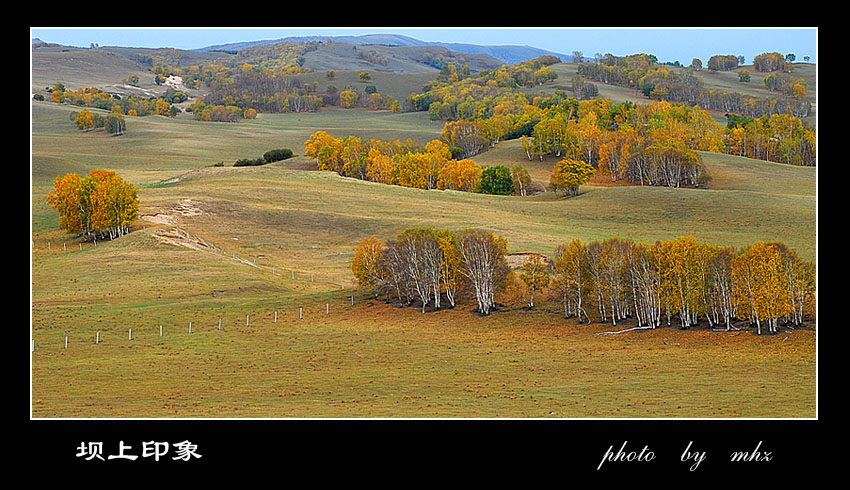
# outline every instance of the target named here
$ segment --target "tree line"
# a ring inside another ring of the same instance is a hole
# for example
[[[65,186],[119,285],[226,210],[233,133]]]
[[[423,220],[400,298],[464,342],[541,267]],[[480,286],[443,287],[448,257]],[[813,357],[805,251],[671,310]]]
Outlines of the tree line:
[[[785,91],[792,96],[780,97],[758,97],[704,88],[701,80],[690,70],[679,72],[670,71],[665,66],[656,64],[652,57],[642,54],[622,57],[610,55],[595,62],[583,62],[578,64],[577,74],[589,79],[634,89],[647,97],[654,99],[700,106],[705,109],[736,113],[750,117],[760,117],[773,114],[788,114],[798,117],[808,116],[811,109],[811,103],[805,99],[805,90]],[[753,61],[757,71],[772,71],[773,64]],[[780,54],[783,70],[787,66]],[[761,60],[760,55],[755,58]]]
[[[59,213],[59,227],[69,233],[75,233],[87,240],[108,238],[113,239],[127,234],[130,226],[138,216],[138,192],[135,186],[125,181],[113,171],[94,169],[84,177],[71,173],[55,178],[53,191],[48,194],[47,201],[51,208]]]
[[[396,301],[409,305],[418,302],[423,314],[431,303],[435,309],[440,309],[443,296],[451,307],[455,306],[459,293],[468,291],[474,295],[480,314],[489,314],[495,305],[495,293],[502,287],[509,270],[505,257],[508,241],[487,231],[469,229],[456,233],[423,227],[406,229],[395,239],[385,244],[373,236],[358,243],[352,263],[352,270],[360,285],[370,287],[377,296],[384,296],[387,301]]]
[[[334,171],[341,175],[379,183],[426,189],[443,189],[476,192],[481,190],[482,177],[486,179],[485,170],[472,160],[454,158],[449,145],[440,140],[433,140],[424,145],[410,140],[403,142],[398,140],[386,141],[371,139],[367,141],[355,136],[335,138],[322,131],[317,131],[305,143],[305,155],[314,158],[320,170]]]
[[[457,141],[444,132],[444,139],[433,140],[423,145],[411,140],[399,141],[364,140],[353,136],[335,138],[323,131],[316,131],[305,143],[305,155],[314,159],[319,170],[332,171],[344,176],[385,184],[424,189],[452,190],[501,195],[515,194],[523,196],[545,189],[533,183],[527,170],[518,164],[511,168],[501,165],[484,167],[469,159],[456,156],[464,154],[464,150],[452,146],[449,142]],[[573,195],[596,171],[592,168],[588,168],[581,162],[565,161],[553,171],[551,189]]]
[[[698,151],[730,154],[794,165],[814,166],[816,162],[816,135],[814,130],[795,117],[785,114],[766,115],[756,119],[730,114],[726,127],[717,122],[702,108],[656,101],[643,105],[626,102],[616,104],[607,99],[580,101],[571,98],[558,105],[551,106],[541,112],[529,135],[521,137],[523,152],[527,158],[564,155],[587,162],[610,176],[613,181],[624,179],[643,185],[700,185],[704,178]]]
[[[256,110],[250,108],[246,109],[233,105],[207,104],[204,97],[199,97],[191,105],[187,106],[186,111],[192,113],[195,120],[199,121],[218,122],[237,122],[244,119],[254,119],[258,116]]]
[[[172,101],[177,96],[177,92],[171,93],[167,96],[144,98],[137,96],[127,96],[123,97],[103,91],[95,87],[81,88],[74,91],[67,90],[63,84],[57,83],[47,89],[53,103],[68,104],[82,107],[102,109],[118,114],[132,116],[161,115],[174,118],[180,110],[172,105]]]
[[[612,139],[608,147],[608,161],[617,160],[606,170],[614,170],[611,178],[651,185],[698,185],[704,177],[696,151],[727,153],[791,164],[815,166],[815,130],[789,111],[770,109],[769,105],[783,104],[782,100],[761,98],[742,102],[745,95],[732,93],[721,95],[714,91],[704,91],[696,104],[662,100],[643,104],[627,102],[615,104],[607,99],[582,100],[562,90],[546,95],[534,96],[500,85],[496,80],[480,75],[425,87],[428,91],[407,98],[416,110],[428,110],[432,120],[446,120],[442,136],[451,146],[462,149],[462,157],[467,158],[500,141],[525,137],[522,145],[528,159],[549,154],[573,153],[570,158],[584,161],[597,168],[602,156],[599,152],[604,139]],[[690,81],[684,85],[698,87],[701,82],[689,74],[678,75],[668,72],[666,67],[654,65],[653,58],[647,55],[635,55],[627,58],[629,66],[641,73],[654,69],[662,81],[668,76]],[[726,127],[712,119],[707,109],[723,110],[739,121],[761,121],[746,131],[733,131],[734,125]],[[652,76],[643,76],[636,82],[651,95],[656,90],[667,90]],[[579,76],[573,78],[573,93],[581,96],[590,90]],[[627,80],[628,70],[617,64],[621,58],[613,57],[606,62],[627,71],[621,74]],[[620,74],[601,78],[607,83],[616,83]],[[605,63],[581,63],[580,66],[607,67]],[[776,89],[787,90],[787,83],[777,82]],[[615,158],[615,152],[625,150],[629,153]],[[792,78],[791,86],[800,86],[797,80]],[[775,74],[782,80],[784,74]]]
[[[638,327],[652,329],[666,325],[688,330],[704,320],[711,329],[738,330],[740,322],[755,327],[757,333],[776,333],[780,325],[799,326],[815,314],[815,266],[781,243],[760,242],[739,249],[702,243],[689,236],[649,244],[616,238],[586,243],[576,239],[557,247],[551,260],[532,253],[515,272],[507,264],[507,240],[488,231],[468,229],[457,232],[419,227],[405,229],[395,239],[384,242],[374,236],[361,240],[355,248],[351,266],[358,283],[386,301],[417,307],[424,313],[428,308],[436,309],[474,300],[480,314],[488,315],[498,307],[497,298],[507,293],[517,295],[529,308],[533,308],[535,296],[545,295],[559,303],[566,318],[575,317],[580,323],[633,321]]]
[[[783,244],[762,242],[740,249],[700,243],[689,235],[671,240],[659,241],[651,245],[617,238],[585,244],[575,240],[557,249],[552,263],[550,285],[562,301],[565,315],[590,320],[587,309],[593,308],[602,321],[609,321],[614,325],[627,318],[634,318],[638,327],[658,328],[663,322],[669,327],[674,321],[682,330],[692,327],[702,318],[713,328],[731,329],[734,321],[743,321],[755,325],[760,335],[764,323],[770,333],[775,333],[780,324],[801,325],[805,316],[814,314],[815,286],[815,268],[813,263],[802,260],[795,252]]]
[[[98,113],[84,109],[78,112],[75,111],[70,113],[70,119],[81,131],[87,131],[103,127],[110,136],[119,136],[125,134],[126,130],[126,122],[124,117],[121,113],[111,112],[105,117]]]

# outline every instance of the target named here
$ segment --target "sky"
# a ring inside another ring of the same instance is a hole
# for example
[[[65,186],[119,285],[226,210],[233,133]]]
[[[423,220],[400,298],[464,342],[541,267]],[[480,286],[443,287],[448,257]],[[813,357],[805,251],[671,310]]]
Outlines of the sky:
[[[639,53],[653,54],[662,62],[678,61],[688,66],[693,58],[699,58],[705,63],[711,56],[728,54],[743,55],[747,64],[757,55],[766,52],[795,53],[798,62],[809,55],[812,62],[816,62],[818,29],[814,27],[788,28],[759,27],[755,28],[665,28],[592,28],[588,27],[498,28],[473,27],[469,28],[385,27],[339,28],[308,27],[286,28],[80,28],[45,28],[31,27],[31,37],[47,42],[88,48],[92,42],[104,46],[121,46],[159,48],[196,49],[218,44],[311,35],[332,36],[384,33],[401,34],[424,41],[489,45],[525,45],[568,55],[577,50],[590,57],[597,53],[610,53],[620,56]]]

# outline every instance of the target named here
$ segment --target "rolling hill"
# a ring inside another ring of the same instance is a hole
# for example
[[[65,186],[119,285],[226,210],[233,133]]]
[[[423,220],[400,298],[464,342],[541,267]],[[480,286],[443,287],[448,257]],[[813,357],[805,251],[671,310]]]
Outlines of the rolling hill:
[[[815,332],[803,330],[773,338],[662,329],[644,334],[599,339],[600,324],[582,325],[564,319],[555,301],[542,299],[536,310],[509,309],[483,319],[465,306],[426,314],[381,303],[353,284],[350,266],[355,242],[372,234],[387,240],[408,226],[485,227],[507,237],[511,252],[549,253],[570,239],[599,240],[614,236],[650,241],[691,234],[701,241],[742,247],[759,239],[784,241],[807,258],[815,257],[816,170],[719,155],[704,155],[716,188],[694,189],[589,186],[578,198],[560,199],[550,193],[525,198],[415,189],[371,183],[319,171],[303,156],[261,167],[210,167],[284,145],[296,149],[316,129],[383,139],[411,137],[422,142],[438,136],[441,127],[420,114],[331,110],[310,114],[268,114],[239,124],[207,123],[154,116],[134,119],[127,135],[118,138],[76,132],[66,117],[72,107],[33,101],[32,269],[33,409],[34,417],[453,417],[808,417],[815,411]],[[57,214],[44,203],[54,176],[106,166],[140,187],[140,218],[127,237],[97,245],[81,244],[57,228]],[[498,151],[482,153],[479,162],[508,164],[527,162],[515,146],[501,144]],[[532,169],[536,179],[546,178],[545,160]],[[717,366],[735,365],[735,376]]]
[[[370,34],[358,36],[295,36],[272,40],[261,40],[217,45],[200,48],[199,51],[211,51],[218,50],[223,51],[244,49],[248,47],[286,42],[301,43],[311,41],[327,42],[329,39],[335,42],[357,45],[375,45],[405,47],[442,47],[458,53],[488,55],[506,64],[515,64],[545,55],[559,56],[562,60],[571,59],[571,55],[569,56],[529,46],[501,45],[482,45],[458,43],[429,42],[423,41],[407,36],[395,34]]]
[[[304,142],[319,129],[335,137],[427,142],[439,137],[444,122],[430,120],[426,113],[328,107],[316,112],[262,114],[235,124],[195,121],[190,115],[127,117],[127,134],[111,138],[101,130],[80,132],[68,118],[77,106],[31,101],[31,416],[36,418],[329,417],[662,417],[810,417],[817,414],[817,346],[814,326],[769,336],[670,328],[599,337],[611,323],[581,324],[565,317],[557,296],[542,294],[533,310],[504,303],[498,313],[481,317],[469,303],[425,313],[377,301],[371,291],[356,286],[351,266],[357,241],[372,235],[389,241],[407,227],[484,228],[506,237],[510,252],[552,255],[556,247],[578,237],[584,242],[620,237],[649,243],[691,234],[699,241],[742,248],[759,240],[784,242],[808,261],[817,258],[817,168],[785,165],[721,154],[699,153],[712,180],[706,189],[590,184],[569,200],[549,192],[524,197],[419,189],[374,183],[316,170],[315,160],[304,156]],[[368,69],[378,90],[401,100],[436,76],[436,68],[420,61],[425,52],[461,53],[482,69],[519,50],[466,54],[447,46],[416,45],[416,40],[374,36],[325,43],[304,56],[304,65],[317,71],[297,75],[323,92],[329,84],[357,84],[358,71]],[[38,43],[32,50],[32,89],[39,90],[58,81],[70,87],[120,88],[120,79],[138,73],[142,92],[162,90],[140,60],[153,54],[174,56],[179,63],[218,59],[255,42],[189,51],[106,47],[88,50]],[[94,245],[58,228],[58,214],[46,203],[57,176],[108,168],[138,188],[140,215],[127,236]],[[547,182],[556,157],[528,160],[515,139],[472,157],[479,165],[524,165],[538,184]],[[232,167],[234,160],[258,157],[272,148],[291,148],[294,158],[258,167]],[[568,88],[575,64],[552,64],[560,79],[534,90],[545,92]],[[643,101],[631,90],[599,84],[601,97]],[[729,75],[706,76],[706,85],[736,87]],[[815,94],[813,69],[804,72]],[[335,81],[328,81],[324,70],[337,70]]]

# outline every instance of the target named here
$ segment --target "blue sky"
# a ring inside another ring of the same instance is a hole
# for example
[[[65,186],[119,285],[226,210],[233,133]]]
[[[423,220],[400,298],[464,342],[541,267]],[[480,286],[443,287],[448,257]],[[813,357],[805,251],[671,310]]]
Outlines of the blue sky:
[[[425,41],[466,43],[489,45],[526,45],[565,54],[578,50],[591,57],[596,53],[625,55],[643,52],[656,55],[660,61],[678,61],[688,65],[693,58],[700,58],[705,63],[710,56],[717,54],[744,55],[746,63],[750,63],[755,55],[766,52],[794,53],[800,62],[806,54],[816,63],[817,28],[584,28],[414,28],[398,27],[340,28],[233,28],[40,28],[32,27],[31,34],[44,41],[66,45],[87,47],[94,41],[102,46],[167,47],[182,49],[195,49],[217,44],[308,35],[357,35],[373,33],[387,33],[402,34]]]

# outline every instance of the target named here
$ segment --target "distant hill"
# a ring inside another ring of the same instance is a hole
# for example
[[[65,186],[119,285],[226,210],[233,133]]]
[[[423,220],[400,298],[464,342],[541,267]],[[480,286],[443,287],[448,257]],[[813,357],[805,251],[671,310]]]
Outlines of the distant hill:
[[[236,51],[251,47],[285,42],[302,43],[312,41],[345,43],[355,45],[373,45],[415,47],[443,47],[455,52],[467,54],[482,54],[491,56],[506,64],[515,64],[544,55],[550,55],[559,57],[565,62],[573,57],[529,46],[503,45],[481,45],[457,43],[428,42],[402,35],[392,34],[371,34],[357,36],[293,36],[271,40],[262,40],[216,45],[201,48],[196,51]]]
[[[400,46],[372,44],[367,45],[335,41],[330,43],[324,42],[316,49],[305,54],[303,67],[320,71],[330,70],[345,71],[378,71],[398,73],[421,73],[438,71],[441,62],[449,63],[459,66],[469,66],[473,72],[488,69],[495,69],[502,65],[502,61],[487,54],[469,54],[456,52],[440,46]],[[254,48],[246,48],[243,52]]]

